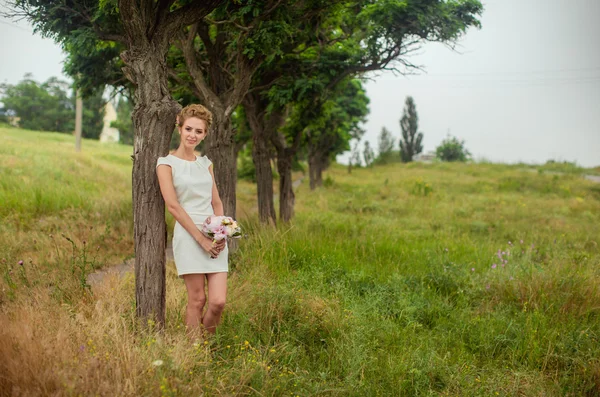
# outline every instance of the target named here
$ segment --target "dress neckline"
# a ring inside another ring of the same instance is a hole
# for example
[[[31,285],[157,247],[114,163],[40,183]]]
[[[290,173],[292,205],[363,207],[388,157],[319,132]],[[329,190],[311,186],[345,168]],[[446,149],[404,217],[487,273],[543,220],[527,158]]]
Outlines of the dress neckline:
[[[183,161],[191,163],[197,162],[200,159],[198,158],[200,157],[196,156],[195,160],[187,160],[180,158],[179,157],[172,154],[169,154],[169,156],[171,156],[181,161]]]

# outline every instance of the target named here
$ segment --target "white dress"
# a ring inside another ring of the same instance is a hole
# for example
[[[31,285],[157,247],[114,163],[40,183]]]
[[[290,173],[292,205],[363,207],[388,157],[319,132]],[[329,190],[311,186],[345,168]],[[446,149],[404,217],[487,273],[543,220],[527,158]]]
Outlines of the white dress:
[[[159,157],[157,161],[157,167],[162,164],[171,166],[173,182],[177,197],[179,203],[192,219],[199,228],[208,216],[215,215],[212,206],[212,194],[213,180],[208,167],[213,163],[206,156],[197,157],[195,161],[187,161],[170,154],[165,157]],[[175,262],[179,277],[188,274],[199,274],[223,272],[228,272],[228,249],[226,245],[224,250],[214,260],[177,221],[173,233],[173,250]]]

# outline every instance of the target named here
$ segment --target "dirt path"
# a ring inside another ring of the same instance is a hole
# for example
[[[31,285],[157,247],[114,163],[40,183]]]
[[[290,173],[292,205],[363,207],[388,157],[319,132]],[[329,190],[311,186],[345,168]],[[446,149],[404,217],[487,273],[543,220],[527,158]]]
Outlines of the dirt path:
[[[95,272],[88,275],[87,280],[88,284],[92,286],[102,283],[105,278],[110,275],[117,275],[121,278],[125,276],[128,272],[133,272],[134,268],[135,258],[131,258],[123,262],[125,263],[110,266],[100,269]],[[173,261],[173,252],[170,240],[166,250],[167,263],[169,261]]]

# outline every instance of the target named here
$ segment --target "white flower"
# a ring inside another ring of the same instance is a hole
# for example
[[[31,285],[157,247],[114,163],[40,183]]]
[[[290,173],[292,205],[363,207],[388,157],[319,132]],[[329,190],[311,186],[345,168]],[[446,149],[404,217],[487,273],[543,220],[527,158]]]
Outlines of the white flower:
[[[159,359],[160,360],[156,360],[152,362],[152,365],[158,367],[158,366],[162,366],[164,362],[163,361]]]

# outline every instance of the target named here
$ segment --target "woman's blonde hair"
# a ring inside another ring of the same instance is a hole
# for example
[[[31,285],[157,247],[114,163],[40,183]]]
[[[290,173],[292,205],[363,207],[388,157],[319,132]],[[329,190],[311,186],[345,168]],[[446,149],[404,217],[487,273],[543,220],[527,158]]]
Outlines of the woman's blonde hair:
[[[207,126],[207,130],[209,130],[212,123],[212,113],[205,107],[199,104],[192,104],[185,107],[181,110],[177,116],[177,120],[176,125],[182,127],[184,123],[188,118],[195,117],[205,121]]]

